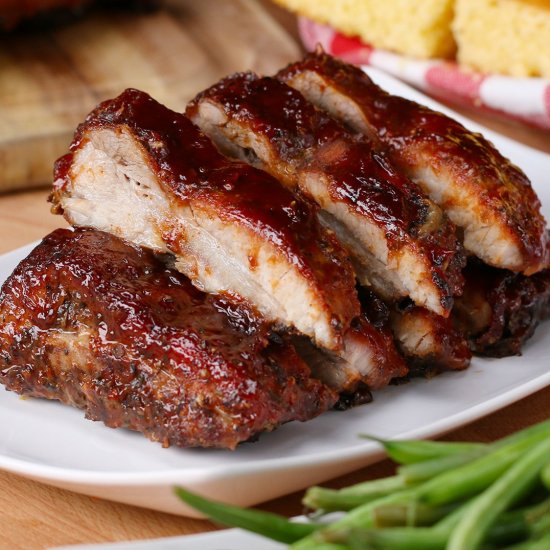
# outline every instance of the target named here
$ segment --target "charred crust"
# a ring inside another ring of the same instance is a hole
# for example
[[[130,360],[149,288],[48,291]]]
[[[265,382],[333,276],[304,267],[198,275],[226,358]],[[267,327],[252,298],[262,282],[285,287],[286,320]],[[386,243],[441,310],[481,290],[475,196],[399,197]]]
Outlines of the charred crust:
[[[371,391],[368,386],[361,382],[360,381],[355,390],[348,392],[341,393],[338,401],[333,407],[334,410],[343,411],[365,404],[372,402],[373,398]]]
[[[141,432],[152,440],[167,445],[233,448],[260,431],[273,429],[282,423],[293,419],[306,420],[330,407],[336,399],[334,392],[310,377],[311,373],[282,334],[278,343],[267,341],[269,327],[260,320],[253,320],[243,304],[229,304],[229,299],[206,295],[195,289],[185,277],[170,270],[149,251],[135,248],[108,234],[86,229],[64,230],[53,231],[19,266],[3,286],[0,304],[0,363],[9,362],[9,368],[0,371],[0,379],[9,389],[22,394],[58,400],[83,409],[88,418],[99,420],[112,427],[123,427]]]

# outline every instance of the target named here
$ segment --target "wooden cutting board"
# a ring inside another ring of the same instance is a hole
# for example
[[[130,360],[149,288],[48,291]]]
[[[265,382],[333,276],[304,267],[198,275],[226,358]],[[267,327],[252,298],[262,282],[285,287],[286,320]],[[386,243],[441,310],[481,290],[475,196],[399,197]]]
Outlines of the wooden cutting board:
[[[277,23],[257,0],[166,0],[160,2],[160,9],[149,13],[134,13],[126,11],[96,12],[71,24],[36,33],[14,33],[0,38],[0,191],[19,189],[50,183],[53,161],[66,151],[76,126],[98,102],[118,94],[127,87],[141,88],[172,109],[183,110],[186,102],[198,92],[228,73],[250,69],[269,74],[299,56],[299,49],[294,40]]]

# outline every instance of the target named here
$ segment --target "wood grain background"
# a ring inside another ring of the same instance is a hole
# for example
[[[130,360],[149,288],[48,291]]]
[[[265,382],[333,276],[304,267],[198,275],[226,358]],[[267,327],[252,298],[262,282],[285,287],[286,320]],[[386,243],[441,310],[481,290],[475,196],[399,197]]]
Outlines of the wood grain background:
[[[117,95],[126,88],[133,87],[145,90],[160,102],[175,110],[183,110],[186,104],[196,93],[230,72],[248,70],[271,73],[298,56],[300,50],[284,28],[269,15],[256,0],[162,0],[162,9],[136,14],[123,10],[93,12],[88,16],[69,24],[35,32],[18,32],[0,38],[0,190],[26,188],[49,182],[52,162],[66,150],[75,127],[98,102]]]

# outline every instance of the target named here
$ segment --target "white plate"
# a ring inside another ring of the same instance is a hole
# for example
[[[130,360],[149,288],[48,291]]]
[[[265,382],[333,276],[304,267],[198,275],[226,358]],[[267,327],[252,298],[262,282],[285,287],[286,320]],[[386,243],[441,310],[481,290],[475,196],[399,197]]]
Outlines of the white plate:
[[[523,356],[494,360],[475,359],[467,372],[448,373],[431,380],[416,380],[406,385],[388,388],[376,393],[374,403],[344,412],[329,412],[308,423],[289,423],[273,433],[263,435],[258,442],[245,444],[234,451],[219,451],[164,449],[133,432],[108,429],[102,424],[85,421],[82,412],[54,402],[18,398],[14,393],[0,392],[0,468],[57,486],[99,497],[183,515],[193,515],[172,493],[173,485],[181,485],[207,496],[241,505],[253,505],[360,468],[378,459],[381,453],[375,445],[358,438],[358,433],[367,433],[389,438],[431,437],[483,416],[550,384],[550,323],[544,323],[525,347]],[[550,171],[550,157],[480,128],[475,124],[456,116],[472,129],[481,130],[508,156],[527,172],[542,200],[547,218],[550,210],[550,186],[545,187]],[[370,69],[369,74],[388,90],[424,103],[453,115],[449,110],[383,73]],[[4,279],[32,247],[28,247],[0,257],[0,280]]]
[[[282,550],[288,546],[239,529],[231,529],[204,534],[163,538],[157,539],[106,544],[80,545],[58,547],[59,550],[198,550]]]

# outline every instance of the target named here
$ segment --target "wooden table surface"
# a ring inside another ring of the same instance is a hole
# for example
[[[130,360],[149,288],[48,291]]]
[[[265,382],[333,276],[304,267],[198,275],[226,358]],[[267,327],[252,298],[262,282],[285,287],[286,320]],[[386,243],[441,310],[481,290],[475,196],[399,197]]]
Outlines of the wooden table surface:
[[[215,528],[209,522],[184,518],[100,500],[53,488],[6,473],[0,473],[0,549],[40,549],[58,545],[139,539],[195,533]],[[35,240],[63,224],[63,220],[50,214],[46,201],[47,189],[0,196],[0,254]],[[462,440],[490,441],[550,416],[550,387],[513,405],[446,435],[445,439]],[[462,111],[476,120],[524,143],[550,153],[550,134]],[[333,481],[326,484],[336,487],[390,473],[393,467],[387,460]],[[300,492],[265,504],[263,508],[289,515],[301,513]],[[267,6],[268,13],[286,28],[289,40],[297,36],[293,18],[273,7]]]

